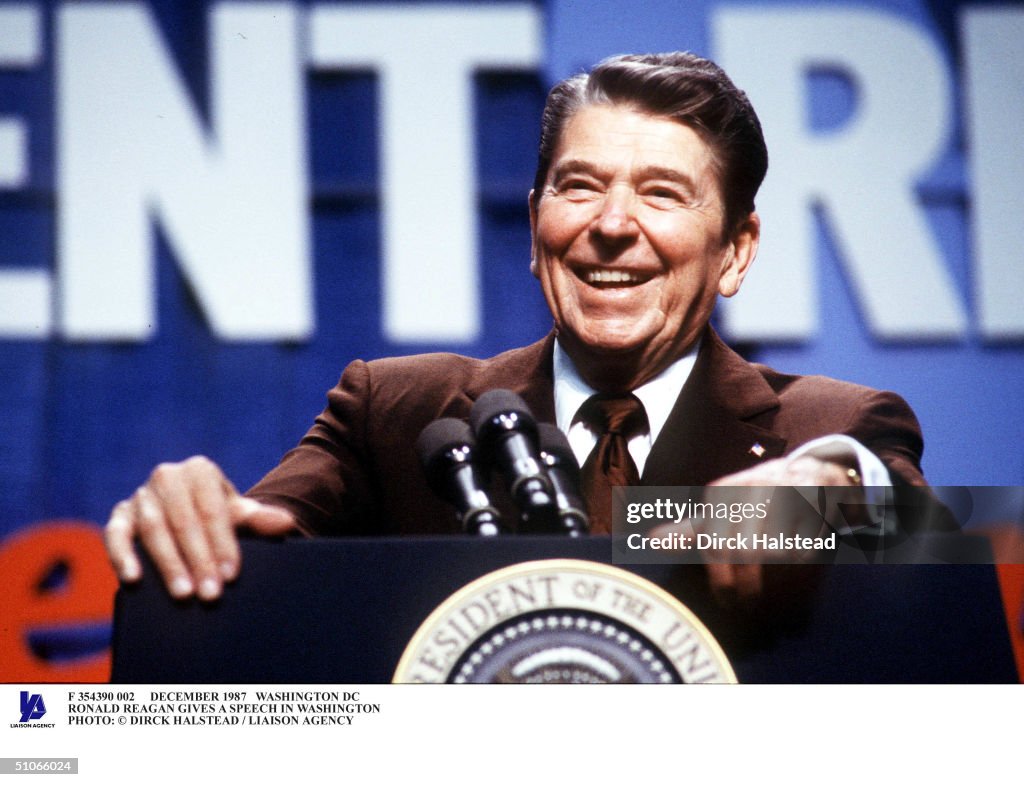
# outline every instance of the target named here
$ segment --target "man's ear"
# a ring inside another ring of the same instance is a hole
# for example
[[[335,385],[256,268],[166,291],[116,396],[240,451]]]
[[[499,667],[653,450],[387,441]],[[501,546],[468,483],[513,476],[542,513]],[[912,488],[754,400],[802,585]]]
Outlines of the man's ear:
[[[531,239],[531,252],[530,271],[534,276],[539,278],[539,273],[537,267],[536,239],[537,211],[537,204],[535,200],[535,191],[531,189],[528,196],[530,225]]]
[[[730,297],[737,293],[757,254],[760,234],[760,218],[756,212],[752,212],[736,225],[729,240],[718,287],[721,296]]]

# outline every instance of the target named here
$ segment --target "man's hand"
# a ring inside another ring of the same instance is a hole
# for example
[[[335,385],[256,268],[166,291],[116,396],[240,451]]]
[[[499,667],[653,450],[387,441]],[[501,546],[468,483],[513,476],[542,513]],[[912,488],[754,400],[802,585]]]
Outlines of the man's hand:
[[[241,561],[236,529],[244,526],[259,534],[269,536],[282,535],[298,527],[294,517],[286,510],[242,497],[216,464],[205,457],[197,456],[179,463],[161,464],[153,470],[148,480],[130,498],[119,503],[113,508],[105,533],[107,550],[115,570],[121,580],[127,582],[138,581],[143,571],[133,545],[136,536],[158,567],[169,593],[176,598],[186,598],[194,593],[204,600],[213,600],[220,596],[223,584],[237,577]]]
[[[708,486],[793,487],[835,487],[856,485],[855,477],[850,474],[847,466],[805,455],[792,460],[782,458],[768,461],[756,467],[720,478]],[[749,605],[761,596],[763,586],[763,565],[757,562],[741,563],[711,563],[706,563],[711,591],[723,606]]]
[[[783,458],[768,461],[749,469],[725,476],[710,484],[710,486],[758,486],[762,487],[783,486],[808,487],[825,486],[839,487],[855,484],[848,467],[831,461],[826,461],[810,455],[804,455],[791,460]]]

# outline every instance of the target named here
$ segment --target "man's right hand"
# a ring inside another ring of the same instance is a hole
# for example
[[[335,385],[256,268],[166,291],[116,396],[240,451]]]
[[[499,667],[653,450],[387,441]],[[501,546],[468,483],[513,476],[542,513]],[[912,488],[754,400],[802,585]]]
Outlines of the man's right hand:
[[[157,566],[169,593],[176,598],[185,598],[194,594],[205,601],[220,597],[223,584],[237,577],[241,559],[236,529],[243,526],[260,535],[277,536],[296,530],[297,523],[292,514],[283,508],[264,504],[241,496],[217,465],[206,457],[196,456],[179,463],[161,464],[153,470],[148,480],[130,498],[119,503],[113,508],[105,533],[107,550],[115,570],[122,582],[135,582],[142,576],[142,567],[132,541],[137,537]]]

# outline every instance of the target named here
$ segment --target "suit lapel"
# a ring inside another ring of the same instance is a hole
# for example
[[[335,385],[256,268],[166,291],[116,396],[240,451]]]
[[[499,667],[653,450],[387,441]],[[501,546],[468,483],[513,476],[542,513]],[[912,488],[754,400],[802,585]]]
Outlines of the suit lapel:
[[[763,425],[779,406],[778,397],[759,372],[725,345],[709,326],[693,370],[652,449],[641,480],[642,485],[663,486],[704,485],[716,479],[783,455],[786,448],[786,440]]]
[[[710,327],[705,335],[696,364],[650,454],[641,481],[645,485],[673,486],[702,485],[728,474],[754,466],[763,461],[785,455],[786,440],[766,426],[779,404],[777,396],[756,368],[727,347]],[[464,391],[470,406],[484,392],[497,388],[512,390],[525,400],[538,422],[554,423],[555,419],[552,359],[554,336],[550,335],[527,347],[507,352],[485,362]]]

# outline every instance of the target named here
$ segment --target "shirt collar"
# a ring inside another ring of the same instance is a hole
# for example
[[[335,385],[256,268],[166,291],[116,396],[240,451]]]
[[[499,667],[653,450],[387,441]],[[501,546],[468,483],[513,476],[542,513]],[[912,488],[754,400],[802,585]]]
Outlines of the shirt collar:
[[[650,443],[656,440],[695,364],[700,345],[698,340],[690,350],[655,377],[632,392],[644,405],[650,428]],[[597,392],[582,379],[570,357],[556,339],[553,356],[554,390],[555,407],[557,426],[567,434],[579,409],[586,400]]]

